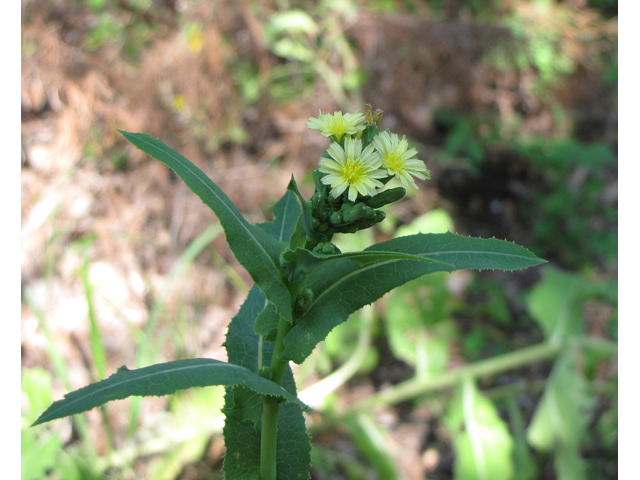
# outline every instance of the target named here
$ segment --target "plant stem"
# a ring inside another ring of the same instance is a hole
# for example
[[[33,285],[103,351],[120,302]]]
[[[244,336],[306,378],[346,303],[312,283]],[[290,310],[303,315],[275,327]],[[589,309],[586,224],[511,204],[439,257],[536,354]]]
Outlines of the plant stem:
[[[263,411],[261,435],[260,472],[260,480],[276,480],[277,472],[277,444],[278,418],[280,402],[276,397],[263,396]],[[280,358],[279,354],[281,353],[284,347],[284,338],[290,329],[292,328],[292,324],[281,318],[279,322],[277,335],[273,354],[270,365],[272,375],[271,380],[281,386],[284,374],[288,362]]]
[[[350,415],[356,412],[369,410],[380,405],[389,405],[414,398],[431,391],[456,385],[465,377],[475,378],[480,376],[493,375],[497,373],[515,368],[537,361],[556,356],[562,350],[562,344],[545,342],[492,358],[476,362],[470,365],[429,377],[415,377],[376,394],[360,402],[349,409],[346,415]]]

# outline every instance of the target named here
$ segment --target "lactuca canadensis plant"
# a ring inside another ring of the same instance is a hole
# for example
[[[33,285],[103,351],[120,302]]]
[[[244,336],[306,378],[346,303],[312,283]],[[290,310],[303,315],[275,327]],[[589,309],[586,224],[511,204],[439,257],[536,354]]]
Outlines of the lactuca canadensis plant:
[[[341,252],[332,240],[335,233],[352,233],[374,226],[386,217],[380,208],[403,199],[407,188],[419,188],[415,180],[429,180],[430,172],[404,137],[377,128],[383,112],[367,108],[366,114],[337,112],[308,119],[307,126],[331,140],[313,175],[315,190],[309,201],[304,199],[293,176],[283,197],[273,206],[274,221],[251,225],[222,190],[194,164],[159,140],[145,134],[120,132],[135,146],[170,167],[217,215],[233,253],[256,282],[236,316],[231,320],[225,343],[229,362],[203,358],[167,362],[136,369],[122,368],[108,378],[70,393],[52,404],[36,421],[35,425],[86,411],[110,401],[131,396],[168,395],[185,388],[226,385],[224,413],[226,417],[224,431],[226,447],[224,470],[227,479],[291,480],[309,478],[310,444],[302,413],[309,408],[298,399],[290,362],[302,363],[333,328],[347,320],[351,313],[373,302],[391,290],[421,276],[440,271],[452,272],[464,268],[514,270],[537,265],[545,262],[526,249],[504,240],[465,237],[451,233],[410,235],[379,243],[357,252]],[[404,186],[387,189],[388,182],[395,177]]]

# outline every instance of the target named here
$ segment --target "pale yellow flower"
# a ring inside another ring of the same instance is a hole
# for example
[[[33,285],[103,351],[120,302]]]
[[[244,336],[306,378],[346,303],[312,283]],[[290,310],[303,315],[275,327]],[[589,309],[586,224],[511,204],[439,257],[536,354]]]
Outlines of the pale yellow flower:
[[[373,196],[377,193],[376,189],[384,186],[378,179],[388,177],[387,173],[380,169],[381,163],[380,157],[372,145],[367,146],[363,152],[361,140],[347,137],[344,143],[344,148],[337,143],[332,143],[327,150],[331,158],[320,158],[319,171],[326,174],[321,180],[323,184],[331,186],[330,195],[335,198],[339,197],[348,188],[348,199],[354,203],[358,194],[365,196],[368,195]]]
[[[340,139],[344,134],[354,135],[365,129],[364,119],[364,115],[357,113],[347,113],[343,115],[341,110],[332,114],[323,114],[319,112],[319,118],[310,117],[305,125],[310,129],[320,131],[325,137],[335,136]]]
[[[418,188],[412,176],[422,180],[430,179],[430,173],[423,161],[413,157],[418,153],[414,148],[408,149],[408,143],[405,135],[400,141],[397,134],[389,134],[386,130],[373,137],[372,143],[382,158],[382,168],[387,170],[389,175],[395,175],[406,188],[410,183],[414,188]]]

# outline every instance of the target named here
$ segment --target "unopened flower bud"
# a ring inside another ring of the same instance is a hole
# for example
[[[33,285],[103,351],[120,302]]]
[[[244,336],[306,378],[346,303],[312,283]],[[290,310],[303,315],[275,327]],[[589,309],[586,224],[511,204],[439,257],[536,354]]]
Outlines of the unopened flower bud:
[[[372,107],[370,104],[366,104],[365,119],[365,123],[369,125],[375,123],[379,123],[382,117],[383,113],[384,112],[380,109],[376,109],[375,113],[372,113]]]
[[[334,211],[331,215],[329,219],[330,223],[333,225],[339,225],[345,222],[343,220],[343,215],[341,211]]]
[[[343,213],[344,223],[350,224],[355,222],[364,216],[368,206],[361,202],[356,204],[348,210]]]
[[[375,214],[373,218],[367,219],[369,218],[362,218],[356,225],[359,230],[369,228],[376,224],[381,222],[386,216],[385,212],[379,210],[375,210]]]
[[[339,231],[342,233],[355,233],[360,229],[357,224],[353,223],[355,224],[350,224],[342,226]]]
[[[372,208],[376,209],[389,204],[397,201],[403,198],[406,193],[406,189],[402,187],[396,187],[379,193],[374,196],[367,199],[366,200],[367,205]]]
[[[317,192],[312,196],[311,201],[311,205],[312,215],[317,218],[320,218],[325,204],[325,195],[319,192]]]

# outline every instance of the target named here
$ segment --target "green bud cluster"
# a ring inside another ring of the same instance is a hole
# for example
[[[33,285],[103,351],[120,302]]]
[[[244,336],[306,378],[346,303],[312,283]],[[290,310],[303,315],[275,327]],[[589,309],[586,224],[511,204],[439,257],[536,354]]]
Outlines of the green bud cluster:
[[[386,214],[382,211],[377,209],[397,201],[404,197],[406,190],[402,187],[393,188],[379,193],[374,196],[358,196],[356,203],[345,199],[344,196],[335,199],[329,195],[327,186],[322,184],[320,180],[323,174],[315,169],[313,176],[316,190],[308,203],[312,216],[312,226],[315,231],[321,233],[328,242],[335,233],[354,233],[360,230],[369,228],[385,219]],[[314,252],[331,254],[331,252],[320,252],[317,248],[326,248],[323,241],[314,247]]]
[[[342,198],[335,199],[322,192],[316,192],[309,203],[312,214],[312,225],[315,230],[330,240],[331,236],[336,233],[354,233],[359,230],[373,226],[383,220],[386,216],[384,212],[377,210],[368,204],[376,197],[360,197],[357,203],[351,202]],[[388,201],[382,200],[373,205],[385,205],[395,200]],[[404,195],[399,196],[395,192],[392,198],[400,198]]]
[[[312,290],[308,288],[301,288],[296,298],[295,306],[296,310],[300,313],[308,310],[313,302],[314,298],[314,294]]]
[[[330,242],[320,242],[311,250],[315,253],[318,253],[328,255],[333,255],[341,253],[340,249],[334,244]]]

